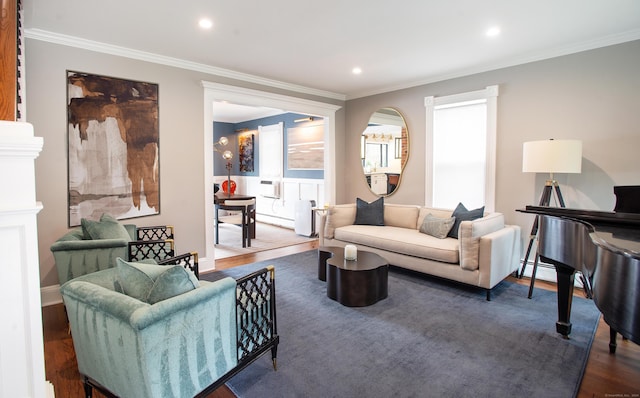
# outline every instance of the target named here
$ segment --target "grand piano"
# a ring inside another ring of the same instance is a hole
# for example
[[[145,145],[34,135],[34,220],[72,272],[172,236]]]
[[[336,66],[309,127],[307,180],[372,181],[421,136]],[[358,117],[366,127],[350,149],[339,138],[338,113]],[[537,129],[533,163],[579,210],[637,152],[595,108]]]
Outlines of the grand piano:
[[[617,203],[613,212],[539,206],[529,206],[516,211],[539,215],[538,246],[538,254],[541,260],[554,266],[557,274],[558,306],[558,320],[556,324],[556,331],[568,338],[571,331],[570,316],[575,272],[579,271],[584,275],[585,289],[603,315],[604,320],[610,326],[610,352],[615,354],[617,334],[640,345],[640,186],[613,187]]]

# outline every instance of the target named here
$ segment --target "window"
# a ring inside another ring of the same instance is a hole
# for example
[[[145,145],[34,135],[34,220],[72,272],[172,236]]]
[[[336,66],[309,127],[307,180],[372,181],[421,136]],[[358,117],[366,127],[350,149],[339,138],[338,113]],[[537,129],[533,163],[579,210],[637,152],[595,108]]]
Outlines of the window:
[[[384,168],[388,167],[388,144],[376,143],[366,143],[366,151],[365,158],[370,164],[364,164],[365,167],[369,166],[375,169],[380,167]]]
[[[484,206],[487,211],[495,211],[495,175],[496,117],[498,86],[491,86],[483,90],[442,97],[425,97],[427,137],[426,155],[427,159],[425,202],[427,206],[442,208],[454,208],[460,201],[469,209]]]
[[[259,126],[259,153],[263,156],[259,156],[260,176],[261,180],[281,180],[283,173],[283,122],[277,124],[266,126]]]

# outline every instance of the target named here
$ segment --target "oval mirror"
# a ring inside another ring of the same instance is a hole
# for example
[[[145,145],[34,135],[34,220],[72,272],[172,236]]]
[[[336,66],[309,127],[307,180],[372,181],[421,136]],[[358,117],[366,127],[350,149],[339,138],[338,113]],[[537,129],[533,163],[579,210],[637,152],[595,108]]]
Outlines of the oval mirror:
[[[400,112],[392,108],[382,108],[373,113],[366,128],[362,133],[361,140],[361,157],[363,170],[367,183],[374,194],[381,196],[388,196],[395,192],[399,187],[403,170],[408,159],[409,149],[409,137],[405,121]]]

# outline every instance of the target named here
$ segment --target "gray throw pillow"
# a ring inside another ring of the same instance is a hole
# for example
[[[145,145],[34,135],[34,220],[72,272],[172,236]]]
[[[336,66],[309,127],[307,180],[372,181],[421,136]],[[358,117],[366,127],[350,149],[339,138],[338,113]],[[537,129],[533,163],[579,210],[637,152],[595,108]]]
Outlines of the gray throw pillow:
[[[461,221],[469,221],[484,217],[483,216],[484,212],[484,206],[473,210],[467,210],[465,206],[461,203],[459,203],[451,216],[455,217],[455,221],[453,226],[447,236],[458,239],[458,233]]]
[[[380,198],[370,203],[367,202],[359,198],[356,199],[356,215],[354,225],[365,225],[384,226],[384,198],[380,196]]]
[[[446,238],[453,225],[455,221],[455,217],[444,218],[440,218],[436,217],[429,213],[424,219],[419,231],[428,235],[433,236],[437,238],[442,239]]]

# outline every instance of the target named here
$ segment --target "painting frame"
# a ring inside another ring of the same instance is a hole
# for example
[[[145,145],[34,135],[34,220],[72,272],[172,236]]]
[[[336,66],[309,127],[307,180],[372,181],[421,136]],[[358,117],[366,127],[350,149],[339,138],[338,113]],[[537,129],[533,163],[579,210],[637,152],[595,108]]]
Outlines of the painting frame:
[[[95,74],[66,70],[67,90],[67,211],[69,228],[80,225],[82,219],[99,220],[105,212],[118,220],[160,215],[160,157],[159,122],[159,84]]]
[[[238,150],[239,172],[254,172],[254,142],[256,130],[253,131],[246,132],[238,134]]]

